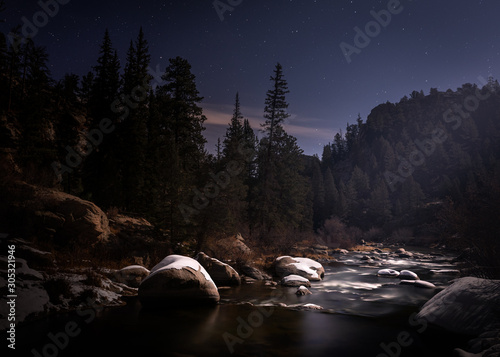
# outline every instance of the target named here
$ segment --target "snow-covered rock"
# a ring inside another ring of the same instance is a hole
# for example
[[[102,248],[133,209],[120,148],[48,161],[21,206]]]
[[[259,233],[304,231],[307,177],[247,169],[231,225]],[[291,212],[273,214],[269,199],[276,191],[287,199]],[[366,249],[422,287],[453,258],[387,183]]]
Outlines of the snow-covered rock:
[[[142,280],[150,274],[150,271],[146,268],[142,266],[138,265],[131,265],[114,272],[113,277],[115,281],[125,284],[131,287],[138,288]]]
[[[434,274],[452,275],[460,274],[460,270],[456,269],[438,269],[434,270],[431,270],[431,273]]]
[[[401,280],[400,284],[405,285],[412,285],[415,287],[421,288],[425,288],[432,289],[437,287],[434,284],[427,281],[419,280]]]
[[[307,287],[303,286],[301,286],[297,289],[296,294],[296,295],[301,296],[307,295],[311,295],[312,294],[311,291],[308,290]]]
[[[301,307],[309,310],[323,310],[323,307],[320,306],[315,304],[309,303],[310,304],[306,304]]]
[[[400,272],[392,269],[380,269],[377,274],[382,277],[398,277],[400,274]]]
[[[445,329],[452,332],[462,334],[475,335],[487,330],[488,327],[498,322],[500,314],[500,280],[489,280],[471,277],[466,277],[455,280],[455,282],[436,295],[425,304],[417,316]]]
[[[209,257],[209,256],[202,252],[199,252],[195,258],[207,271],[217,285],[222,286],[241,285],[241,280],[239,274],[230,266],[214,258]]]
[[[216,285],[206,270],[202,267],[198,261],[188,257],[177,255],[170,255],[165,258],[151,270],[150,275],[144,279],[139,287],[138,293],[141,302],[146,305],[161,305],[171,303],[215,303],[219,301],[220,297]]]
[[[324,276],[325,272],[323,266],[319,263],[311,259],[307,258],[284,256],[282,256],[275,259],[275,269],[277,276],[282,277],[290,275],[299,275],[306,278],[311,281],[320,281]]]
[[[310,287],[311,285],[310,281],[308,279],[298,275],[291,275],[284,277],[281,281],[281,285],[290,287],[294,287],[303,286]]]
[[[407,270],[402,270],[399,275],[399,278],[407,280],[419,280],[419,278],[417,274],[411,271]]]

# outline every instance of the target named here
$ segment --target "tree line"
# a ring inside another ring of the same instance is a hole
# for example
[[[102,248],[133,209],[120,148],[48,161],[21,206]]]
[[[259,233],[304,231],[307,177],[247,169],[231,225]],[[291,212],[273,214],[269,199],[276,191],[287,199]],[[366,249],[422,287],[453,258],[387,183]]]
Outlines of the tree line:
[[[2,81],[7,85],[2,87],[1,98],[4,124],[17,128],[20,134],[13,143],[16,159],[23,168],[23,178],[34,183],[53,186],[92,201],[105,209],[115,207],[127,213],[144,216],[154,222],[164,238],[173,242],[194,241],[201,246],[208,236],[221,236],[243,232],[254,237],[264,244],[270,244],[277,236],[284,237],[289,233],[309,230],[311,226],[308,179],[303,172],[304,156],[294,137],[285,132],[282,123],[288,117],[286,96],[288,89],[282,66],[278,62],[271,77],[265,103],[265,122],[260,129],[262,136],[260,140],[241,111],[240,98],[236,92],[234,110],[217,155],[210,154],[205,147],[206,141],[203,135],[205,118],[200,104],[203,99],[196,87],[196,79],[187,60],[179,57],[171,58],[159,82],[151,76],[149,46],[141,28],[136,39],[130,43],[123,70],[108,31],[104,34],[95,64],[85,76],[66,74],[61,81],[53,81],[48,66],[48,55],[45,49],[28,40],[15,49],[3,40],[1,49]]]
[[[470,230],[452,225],[449,206],[442,215],[444,205],[453,203],[453,207],[468,207],[473,196],[489,187],[497,187],[500,170],[500,125],[497,119],[500,114],[500,86],[492,77],[481,87],[471,84],[443,92],[433,88],[428,95],[415,91],[395,103],[384,103],[373,109],[364,123],[361,117],[334,136],[320,157],[304,155],[295,138],[287,133],[283,125],[288,116],[288,86],[282,66],[278,63],[272,72],[264,106],[264,122],[260,128],[252,128],[241,109],[240,96],[235,93],[233,114],[213,156],[207,151],[203,134],[205,118],[201,105],[203,98],[196,88],[196,78],[188,61],[180,57],[171,58],[162,75],[151,73],[148,41],[141,29],[129,46],[123,68],[107,30],[99,47],[95,64],[86,75],[67,74],[59,81],[53,80],[49,71],[47,50],[28,39],[14,49],[4,35],[0,35],[0,91],[2,148],[12,153],[22,170],[21,178],[29,182],[54,187],[92,201],[105,209],[115,208],[132,215],[144,216],[156,225],[159,237],[175,244],[189,241],[201,248],[207,240],[241,232],[263,246],[291,246],[293,242],[321,231],[335,218],[349,233],[358,228],[364,237],[381,239],[402,228],[409,228],[413,237],[449,234],[451,226],[470,235]]]

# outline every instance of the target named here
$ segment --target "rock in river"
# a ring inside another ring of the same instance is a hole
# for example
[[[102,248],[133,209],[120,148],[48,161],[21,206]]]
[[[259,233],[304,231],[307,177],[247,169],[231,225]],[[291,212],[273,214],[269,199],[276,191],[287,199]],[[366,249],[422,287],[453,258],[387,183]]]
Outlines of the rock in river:
[[[411,271],[407,270],[402,270],[399,275],[399,278],[407,280],[419,280],[419,278],[417,274]]]
[[[275,269],[277,276],[282,277],[290,275],[298,275],[303,277],[311,281],[319,281],[324,278],[325,272],[323,266],[319,263],[311,259],[307,258],[294,257],[286,256],[282,256],[275,259]]]
[[[311,287],[311,284],[309,280],[301,276],[297,275],[291,275],[284,277],[281,281],[281,285],[289,287],[298,287],[302,286]]]
[[[437,287],[433,284],[427,281],[419,280],[401,280],[400,284],[405,285],[412,285],[415,287],[422,288],[433,289]]]
[[[397,277],[401,274],[397,271],[392,269],[382,269],[378,271],[378,275],[382,277]]]
[[[296,295],[301,296],[307,295],[311,295],[312,294],[305,286],[301,286],[297,289],[296,294]]]
[[[144,279],[139,287],[139,297],[141,302],[146,305],[162,305],[167,307],[171,304],[189,304],[212,303],[217,303],[220,299],[217,287],[208,273],[200,264],[198,261],[188,257],[177,255],[170,255],[165,258],[151,270],[150,275]]]
[[[422,308],[416,317],[425,319],[429,322],[454,333],[469,335],[476,335],[486,330],[492,325],[498,323],[500,314],[500,280],[489,280],[471,277],[465,277],[459,279],[429,300]]]
[[[241,280],[239,274],[230,266],[214,258],[209,257],[209,256],[202,252],[199,252],[195,258],[207,271],[210,275],[216,284],[220,286],[224,286],[241,285]]]

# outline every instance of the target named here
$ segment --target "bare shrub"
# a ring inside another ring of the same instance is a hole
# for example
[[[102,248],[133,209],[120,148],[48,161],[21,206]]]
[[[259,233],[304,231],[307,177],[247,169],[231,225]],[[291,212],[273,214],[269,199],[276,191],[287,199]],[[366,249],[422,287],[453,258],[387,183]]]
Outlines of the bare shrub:
[[[381,229],[376,227],[372,227],[367,231],[363,234],[363,238],[365,241],[380,242],[384,240],[385,234],[383,230]]]
[[[325,222],[323,227],[318,231],[318,242],[331,248],[339,248],[348,249],[353,247],[362,237],[362,232],[359,228],[355,227],[349,227],[338,217],[332,217]]]
[[[393,231],[390,238],[391,241],[400,242],[404,243],[409,241],[414,238],[413,230],[409,228],[400,228]]]
[[[112,219],[116,217],[119,213],[119,209],[118,208],[113,206],[107,209],[106,214],[108,218],[108,219]]]

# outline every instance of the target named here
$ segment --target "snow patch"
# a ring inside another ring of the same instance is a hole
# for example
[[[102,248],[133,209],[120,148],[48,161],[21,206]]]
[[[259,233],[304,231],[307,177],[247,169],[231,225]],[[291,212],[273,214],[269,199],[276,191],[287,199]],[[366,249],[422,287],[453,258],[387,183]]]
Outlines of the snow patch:
[[[307,283],[309,283],[309,281],[308,279],[298,275],[290,275],[285,277],[281,280],[284,282],[297,281]]]
[[[320,278],[317,272],[317,270],[322,268],[321,264],[311,259],[307,258],[294,257],[286,256],[283,256],[276,258],[276,261],[279,261],[284,258],[290,258],[292,259],[296,262],[289,265],[293,265],[299,270],[305,272],[305,273],[310,275],[314,278]]]
[[[200,271],[205,276],[206,280],[212,282],[216,286],[210,275],[208,273],[201,265],[198,261],[188,257],[179,255],[170,255],[165,258],[159,263],[151,269],[150,275],[143,280],[144,281],[150,277],[163,270],[174,269],[181,270],[186,267],[189,267],[196,271]]]

